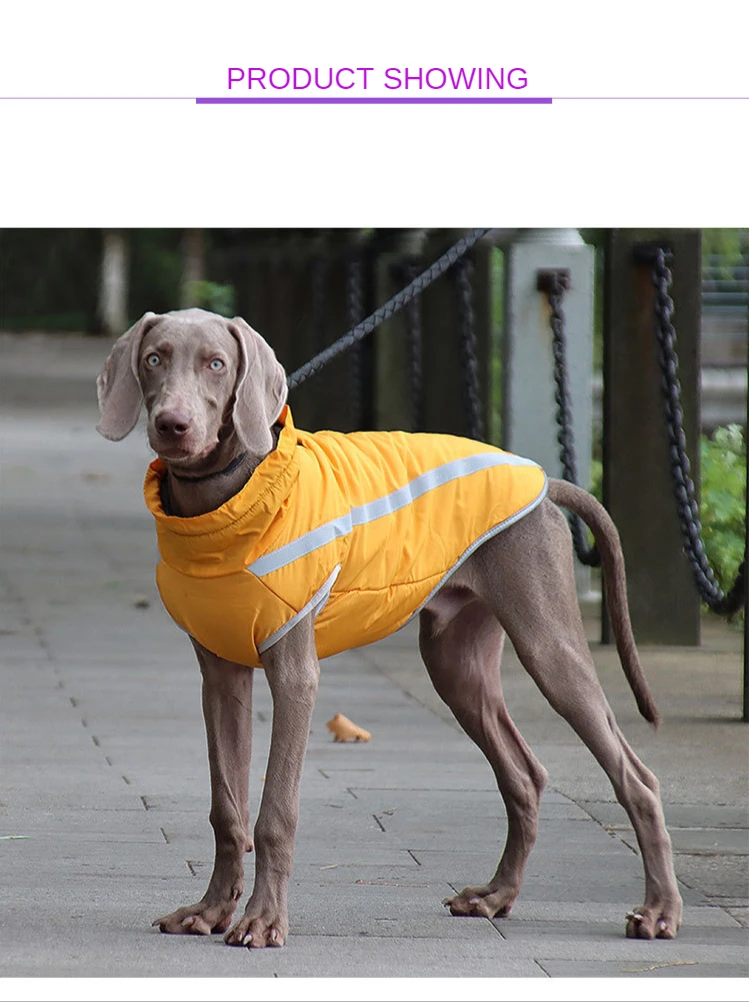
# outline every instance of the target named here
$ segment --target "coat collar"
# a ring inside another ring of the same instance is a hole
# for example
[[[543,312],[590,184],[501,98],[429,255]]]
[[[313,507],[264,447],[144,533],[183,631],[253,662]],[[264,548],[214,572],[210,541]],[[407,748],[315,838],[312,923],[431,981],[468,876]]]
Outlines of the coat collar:
[[[241,490],[216,510],[188,518],[166,515],[161,500],[161,483],[166,474],[166,467],[162,460],[156,459],[149,465],[144,485],[145,502],[156,521],[161,557],[178,570],[183,563],[194,567],[195,562],[210,567],[223,567],[223,573],[234,571],[235,555],[243,566],[249,553],[254,550],[271,525],[279,509],[291,491],[299,473],[297,452],[298,436],[287,404],[278,417],[282,427],[276,448],[261,463]]]

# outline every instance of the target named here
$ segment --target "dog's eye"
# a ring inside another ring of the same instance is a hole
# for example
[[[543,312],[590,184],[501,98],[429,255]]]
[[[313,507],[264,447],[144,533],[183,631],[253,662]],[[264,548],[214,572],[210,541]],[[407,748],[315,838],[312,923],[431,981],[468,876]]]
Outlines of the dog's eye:
[[[155,353],[150,353],[146,358],[146,364],[150,367],[154,367],[160,365],[160,356]]]
[[[218,358],[213,358],[209,364],[211,370],[218,372],[224,368],[224,362]]]

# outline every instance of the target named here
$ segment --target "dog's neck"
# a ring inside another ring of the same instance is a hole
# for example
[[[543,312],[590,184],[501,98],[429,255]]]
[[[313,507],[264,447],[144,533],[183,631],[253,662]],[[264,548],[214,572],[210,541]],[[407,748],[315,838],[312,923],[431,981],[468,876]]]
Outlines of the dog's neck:
[[[244,487],[254,471],[265,458],[267,454],[258,455],[245,451],[236,436],[232,436],[221,444],[197,467],[178,466],[164,460],[167,474],[162,483],[161,495],[163,508],[167,514],[182,517],[192,517],[216,510]],[[277,446],[280,429],[275,425],[271,430],[273,441],[272,452]]]

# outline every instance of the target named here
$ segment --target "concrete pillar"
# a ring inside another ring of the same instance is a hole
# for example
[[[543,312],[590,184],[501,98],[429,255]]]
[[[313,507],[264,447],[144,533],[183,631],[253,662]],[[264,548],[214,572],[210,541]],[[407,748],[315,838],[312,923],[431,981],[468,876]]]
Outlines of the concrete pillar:
[[[582,487],[589,488],[592,441],[592,403],[594,248],[585,244],[576,229],[540,230],[520,230],[505,249],[505,274],[502,384],[502,447],[535,460],[553,477],[561,477],[562,471],[558,445],[550,311],[546,296],[537,289],[538,270],[566,269],[570,276],[570,285],[563,298],[566,338],[566,356],[573,421],[573,432],[579,482]],[[579,595],[588,594],[590,587],[590,570],[576,562],[576,577]]]
[[[128,326],[127,304],[128,288],[128,243],[124,230],[104,230],[99,287],[98,312],[99,327],[104,334],[114,336],[121,334]]]

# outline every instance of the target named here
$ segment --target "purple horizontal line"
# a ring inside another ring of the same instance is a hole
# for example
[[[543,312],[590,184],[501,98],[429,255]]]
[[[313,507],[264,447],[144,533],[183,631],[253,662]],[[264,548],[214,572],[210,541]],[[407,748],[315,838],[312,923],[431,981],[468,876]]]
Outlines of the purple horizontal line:
[[[58,95],[24,96],[14,95],[10,96],[0,96],[1,101],[19,100],[24,101],[146,101],[150,100],[159,101],[195,101],[194,97],[189,95],[181,96],[93,96],[89,95],[81,96],[62,96]]]
[[[696,95],[692,96],[564,96],[554,97],[554,101],[568,100],[573,101],[744,101],[749,100],[749,96],[703,96]]]
[[[263,97],[259,98],[215,97],[198,98],[195,99],[197,104],[347,104],[552,104],[552,97],[537,98],[506,97],[496,98],[466,97],[301,97]]]
[[[393,97],[367,98],[196,98],[190,95],[178,96],[171,95],[153,96],[132,95],[128,96],[56,95],[0,95],[0,101],[194,101],[201,104],[220,103],[308,103],[471,103],[476,104],[515,103],[538,103],[549,104],[555,101],[749,101],[749,96],[653,96],[566,96],[538,98],[481,98],[475,97],[457,98],[421,98],[417,97],[399,98]]]

